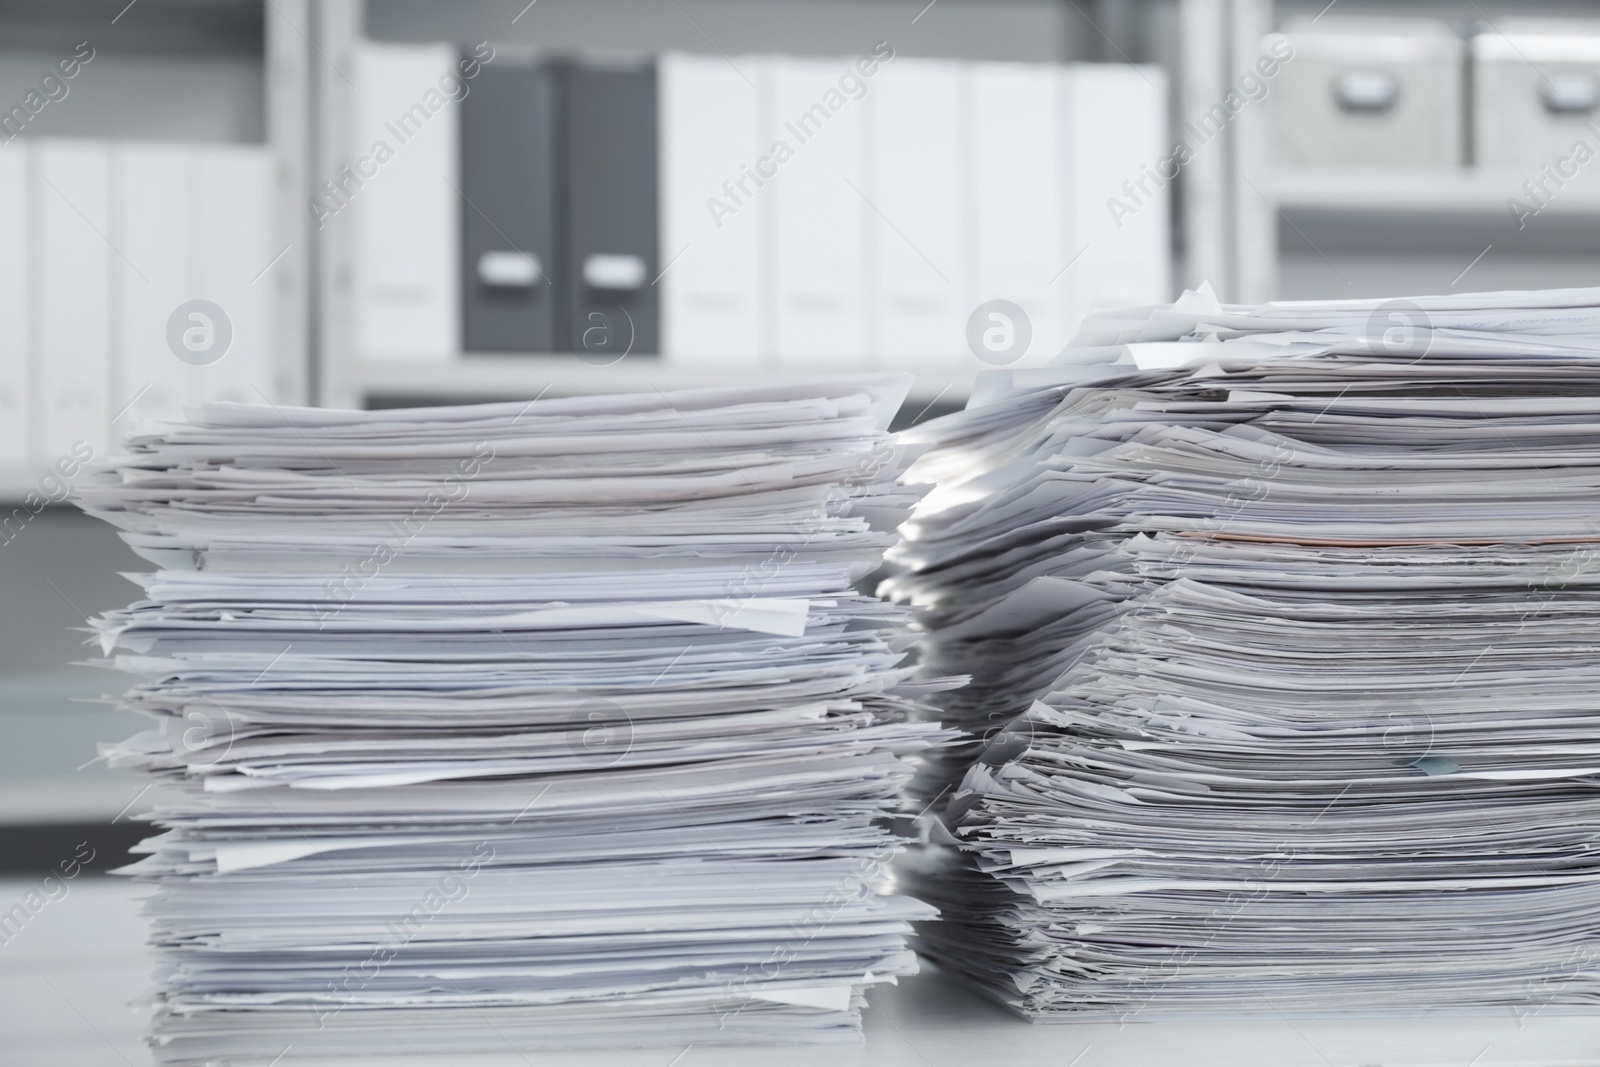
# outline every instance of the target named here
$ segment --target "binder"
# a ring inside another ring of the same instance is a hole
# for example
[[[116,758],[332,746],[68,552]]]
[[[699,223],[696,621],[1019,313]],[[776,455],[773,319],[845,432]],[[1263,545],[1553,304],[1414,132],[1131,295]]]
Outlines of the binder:
[[[198,190],[191,165],[192,149],[176,144],[121,143],[112,148],[111,221],[112,241],[126,258],[111,256],[115,333],[111,415],[117,415],[116,434],[138,432],[156,420],[181,420],[188,396],[188,366],[171,351],[166,336],[168,318],[182,303],[200,296],[195,290],[190,251],[194,238],[191,212]]]
[[[272,296],[273,273],[263,273],[280,249],[272,246],[271,189],[271,158],[266,149],[254,146],[217,145],[191,147],[194,198],[190,217],[194,235],[191,283],[195,296],[218,303],[231,319],[232,340],[226,353],[214,363],[189,368],[191,402],[218,400],[258,404],[278,401],[279,395],[273,363]]]
[[[1064,186],[1057,136],[1059,117],[1056,81],[1059,69],[1048,65],[1011,63],[974,63],[970,69],[970,104],[973,124],[969,153],[973,177],[971,203],[975,281],[968,316],[990,300],[1006,300],[1018,306],[1026,314],[1032,337],[1024,351],[989,352],[987,363],[1020,367],[1041,364],[1059,351],[1067,338],[1065,304],[1054,286],[1073,253],[1064,251],[1062,205],[1071,203],[1075,192]]]
[[[28,141],[17,139],[0,150],[0,467],[15,469],[37,466],[30,439],[30,326],[31,243],[29,239],[30,197],[28,174],[31,154]]]
[[[734,183],[742,179],[746,190],[758,191],[746,173],[759,163],[770,144],[761,140],[761,95],[756,88],[766,80],[758,64],[744,56],[729,62],[721,57],[665,53],[658,58],[658,138],[661,221],[661,264],[655,286],[660,290],[663,352],[671,365],[713,368],[733,373],[760,368],[763,348],[761,297],[766,271],[760,222],[761,198],[742,194]]]
[[[108,454],[108,385],[110,374],[110,263],[114,254],[109,243],[110,149],[104,142],[41,140],[36,143],[36,181],[31,192],[38,232],[36,244],[40,291],[35,328],[40,381],[41,458],[45,463],[72,452],[73,446],[83,441],[98,458]]]
[[[779,57],[772,60],[773,108],[770,135],[774,142],[787,145],[793,154],[757,194],[770,197],[775,213],[773,228],[776,251],[773,309],[773,324],[776,364],[798,370],[859,369],[869,365],[866,220],[873,194],[868,187],[862,101],[846,95],[837,87],[841,75],[853,69],[854,58],[806,59]]]
[[[1156,169],[1172,150],[1167,135],[1165,75],[1161,68],[1105,64],[1083,64],[1063,69],[1061,106],[1070,178],[1064,185],[1075,192],[1069,201],[1072,217],[1065,229],[1065,264],[1082,251],[1081,257],[1054,285],[1068,311],[1065,327],[1069,339],[1084,316],[1099,309],[1149,305],[1171,299],[1169,183]],[[1119,202],[1114,216],[1109,204],[1114,197]]]
[[[868,225],[875,250],[876,348],[885,367],[910,371],[951,370],[973,362],[965,343],[967,257],[963,249],[963,218],[969,203],[963,169],[965,146],[964,67],[948,61],[896,58],[874,73],[868,97],[872,180],[878,212],[869,216]]]
[[[113,243],[128,259],[112,256],[113,396],[114,436],[131,433],[153,420],[181,420],[185,406],[212,400],[258,403],[278,398],[271,363],[271,279],[260,275],[277,251],[270,246],[271,162],[265,149],[249,146],[213,146],[125,143],[112,147],[111,228]],[[195,299],[211,300],[227,315],[231,338],[227,349],[213,362],[196,366],[180,359],[171,349],[167,334],[169,317],[182,305]]]
[[[557,260],[555,224],[557,196],[557,104],[555,79],[547,66],[511,66],[508,59],[480,70],[461,106],[462,254],[460,258],[463,343],[466,352],[557,351],[558,286],[562,276]]]
[[[658,290],[653,283],[658,275],[657,91],[655,69],[650,65],[623,67],[576,63],[563,68],[566,115],[564,164],[567,194],[565,268],[569,301],[564,323],[567,347],[585,357],[603,360],[628,354],[656,354],[660,351]]]
[[[355,114],[349,161],[319,189],[326,210],[337,212],[322,225],[338,225],[347,210],[354,216],[354,301],[356,345],[366,359],[423,359],[447,361],[459,350],[461,313],[457,263],[460,252],[460,196],[456,188],[459,141],[457,106],[439,88],[455,70],[456,52],[450,45],[403,45],[363,42],[354,49]]]

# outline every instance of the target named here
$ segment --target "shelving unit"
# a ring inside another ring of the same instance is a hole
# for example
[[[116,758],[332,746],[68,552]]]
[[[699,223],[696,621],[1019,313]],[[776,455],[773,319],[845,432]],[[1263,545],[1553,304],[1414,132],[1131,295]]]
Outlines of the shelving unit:
[[[674,366],[656,357],[629,358],[610,365],[588,362],[579,355],[538,353],[518,354],[468,354],[448,362],[432,360],[361,360],[354,363],[355,387],[367,401],[414,400],[421,397],[460,401],[490,398],[516,398],[577,393],[605,393],[713,387],[727,384],[727,374],[716,369]],[[971,384],[971,375],[918,375],[909,402],[915,404],[964,397]],[[773,380],[804,377],[802,372],[773,373],[766,376]]]
[[[413,0],[325,0],[318,4],[315,130],[319,173],[335,173],[346,160],[354,89],[336,71],[349,69],[350,48],[364,36],[393,41],[475,41],[602,54],[635,54],[667,48],[726,54],[779,51],[823,55],[859,52],[878,39],[892,40],[901,54],[1027,61],[1161,61],[1150,41],[1157,27],[1172,25],[1154,13],[1180,6],[1163,0],[1102,0],[1097,4],[1062,0],[1020,0],[1002,5],[964,0],[946,0],[931,14],[925,0],[864,0],[850,4],[828,4],[824,12],[792,0],[753,7],[742,0],[684,0],[671,6],[656,0],[595,0],[544,5],[516,19],[482,0],[442,7]],[[588,391],[615,392],[726,384],[726,373],[681,366],[660,358],[631,358],[613,366],[597,367],[572,354],[463,354],[447,362],[363,358],[355,349],[351,292],[353,240],[348,219],[334,218],[319,235],[315,333],[318,402],[338,406],[459,399],[505,399]],[[910,402],[945,409],[963,404],[980,365],[975,358],[968,369],[917,374]],[[799,367],[758,372],[774,380],[805,375]]]
[[[1215,60],[1178,47],[1180,25],[1214,39],[1241,0],[944,0],[863,0],[818,4],[801,0],[544,0],[533,10],[511,10],[487,0],[440,5],[419,0],[225,0],[200,6],[181,0],[145,0],[138,9],[99,0],[64,0],[46,12],[19,4],[0,6],[1,48],[21,56],[90,36],[102,50],[95,71],[122,86],[96,119],[84,108],[51,134],[104,137],[243,139],[267,144],[275,163],[273,247],[284,249],[271,272],[278,402],[360,406],[375,398],[412,400],[516,397],[539,391],[624,390],[710,383],[713,375],[649,360],[596,369],[569,355],[467,355],[447,366],[360,358],[355,349],[349,296],[351,253],[348,226],[317,227],[307,206],[319,183],[345,160],[350,134],[350,45],[364,35],[389,41],[478,40],[549,50],[636,54],[667,48],[711,54],[774,51],[821,55],[856,52],[877,39],[892,39],[901,54],[1037,62],[1144,62],[1208,73]],[[1199,163],[1185,193],[1190,223],[1175,243],[1195,266],[1181,281],[1222,275],[1205,265],[1223,262],[1229,235],[1206,205],[1220,186]],[[969,372],[920,375],[912,398],[959,405],[980,365],[974,360]],[[16,506],[41,471],[0,462],[0,501]],[[161,107],[139,102],[151,70],[163,71]],[[222,71],[235,67],[244,72],[228,82]],[[1202,83],[1190,76],[1181,92]],[[21,63],[17,78],[37,64]]]
[[[1585,169],[1567,182],[1525,226],[1507,205],[1512,197],[1527,201],[1522,182],[1538,177],[1537,168],[1517,169],[1470,164],[1428,172],[1336,166],[1309,170],[1275,166],[1258,136],[1233,144],[1226,199],[1237,207],[1225,245],[1232,259],[1217,289],[1224,299],[1249,302],[1277,298],[1301,299],[1600,284],[1600,255],[1594,252],[1593,236],[1600,228],[1600,183]],[[1574,0],[1502,1],[1457,5],[1438,0],[1407,0],[1403,3],[1344,0],[1328,16],[1428,16],[1490,33],[1506,17],[1600,18],[1600,5]],[[1236,0],[1232,17],[1265,29],[1280,27],[1290,17],[1315,18],[1328,8],[1325,0]],[[1260,36],[1234,35],[1234,54],[1224,59],[1230,70],[1244,70]],[[1198,114],[1211,102],[1195,96],[1184,103]],[[1270,121],[1270,111],[1259,107],[1259,120]],[[1481,264],[1472,258],[1494,248]]]
[[[137,117],[123,116],[102,131],[80,114],[52,133],[190,137],[194,114],[215,112],[199,135],[264,138],[275,161],[274,245],[285,250],[272,269],[280,401],[359,406],[373,400],[487,399],[553,392],[633,390],[710,384],[716,375],[649,359],[596,368],[571,355],[468,354],[447,364],[362,358],[355,352],[349,295],[351,256],[347,226],[315,227],[307,205],[320,177],[336,172],[349,144],[349,46],[363,35],[391,41],[488,40],[536,48],[627,54],[665,47],[713,53],[782,49],[818,54],[848,51],[882,36],[906,54],[1037,61],[1129,61],[1161,64],[1171,75],[1173,132],[1218,101],[1257,54],[1261,37],[1291,15],[1315,16],[1327,5],[1304,0],[942,0],[934,10],[918,0],[862,0],[854,4],[727,0],[544,0],[533,10],[513,11],[483,0],[441,6],[418,0],[232,0],[199,8],[178,0],[147,0],[136,18],[84,0],[41,13],[0,7],[15,55],[47,50],[92,26],[106,43],[101,71],[136,95],[140,78],[119,67],[118,48],[172,68],[167,80],[209,76],[219,58],[260,67],[260,87],[185,94],[215,97]],[[1411,234],[1406,256],[1437,259],[1438,288],[1488,243],[1497,244],[1488,266],[1510,254],[1536,265],[1549,253],[1556,274],[1587,259],[1549,225],[1600,221],[1600,182],[1579,175],[1540,214],[1541,237],[1520,233],[1506,205],[1527,175],[1467,169],[1432,174],[1348,170],[1276,171],[1266,150],[1272,99],[1249,105],[1187,164],[1173,184],[1175,280],[1186,287],[1208,279],[1227,300],[1252,301],[1280,296],[1342,296],[1345,282],[1312,272],[1329,228],[1349,222],[1333,260],[1361,259],[1351,233],[1385,231],[1385,254]],[[914,398],[960,404],[978,367],[918,377]],[[1475,6],[1467,15],[1492,22],[1507,14],[1584,12],[1596,6],[1543,0],[1536,10],[1500,0]],[[1441,218],[1500,226],[1463,260]],[[0,500],[15,506],[40,473],[24,466],[0,467]],[[1337,14],[1395,13],[1394,4],[1343,0]],[[1407,0],[1404,12],[1463,15],[1443,0]]]
[[[309,0],[219,0],[201,5],[181,0],[145,0],[135,15],[123,5],[88,0],[70,0],[50,6],[0,3],[0,96],[10,108],[59,55],[70,54],[76,42],[89,41],[95,54],[58,103],[48,106],[24,131],[22,137],[83,138],[112,141],[266,144],[274,165],[273,249],[283,249],[259,283],[271,287],[273,386],[277,402],[302,404],[311,398],[309,349],[314,253],[302,192],[311,179],[308,132],[311,127]],[[55,457],[0,457],[0,514],[20,506]]]
[[[1530,176],[1519,171],[1467,170],[1442,173],[1414,173],[1355,170],[1340,172],[1312,171],[1280,171],[1267,178],[1266,186],[1279,208],[1288,212],[1305,211],[1454,213],[1504,216],[1515,222],[1507,201],[1513,197],[1531,203],[1520,187]],[[1556,192],[1539,214],[1600,215],[1600,185],[1572,184]]]

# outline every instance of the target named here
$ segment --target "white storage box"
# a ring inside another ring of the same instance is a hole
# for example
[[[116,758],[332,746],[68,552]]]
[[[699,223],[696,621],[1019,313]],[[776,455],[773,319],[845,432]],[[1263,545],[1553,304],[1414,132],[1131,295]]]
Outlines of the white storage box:
[[[1472,39],[1475,162],[1486,168],[1529,170],[1548,164],[1554,166],[1572,154],[1576,141],[1586,141],[1591,151],[1600,149],[1600,135],[1594,131],[1600,124],[1600,21],[1562,22],[1538,20],[1503,20],[1500,33],[1482,33]]]
[[[1465,44],[1445,23],[1420,19],[1371,19],[1336,21],[1324,18],[1318,25],[1292,22],[1284,33],[1268,37],[1263,47],[1281,56],[1285,39],[1293,50],[1273,88],[1275,158],[1288,167],[1338,165],[1453,168],[1463,163]]]

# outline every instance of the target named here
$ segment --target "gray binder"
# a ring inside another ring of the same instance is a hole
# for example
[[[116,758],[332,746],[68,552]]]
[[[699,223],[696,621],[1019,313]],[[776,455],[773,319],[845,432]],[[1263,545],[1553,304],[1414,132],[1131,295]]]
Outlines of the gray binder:
[[[658,242],[656,81],[653,64],[622,67],[576,63],[565,66],[565,180],[567,193],[565,266],[568,300],[566,346],[588,362],[604,363],[623,356],[659,354]]]
[[[561,348],[563,300],[556,207],[560,200],[558,154],[560,113],[556,79],[548,67],[497,65],[482,68],[461,104],[461,178],[463,343],[465,352],[550,352]]]

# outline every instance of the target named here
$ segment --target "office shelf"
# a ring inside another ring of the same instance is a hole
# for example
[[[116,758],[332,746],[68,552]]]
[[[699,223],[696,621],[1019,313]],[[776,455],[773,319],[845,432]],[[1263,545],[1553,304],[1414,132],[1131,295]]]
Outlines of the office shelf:
[[[330,71],[348,70],[360,42],[492,42],[509,56],[561,53],[622,57],[671,49],[720,56],[775,52],[822,57],[853,53],[877,40],[887,40],[904,56],[1035,62],[1156,62],[1171,69],[1176,56],[1147,42],[1166,39],[1175,22],[1169,5],[1147,0],[1119,0],[1094,6],[1045,0],[996,5],[976,0],[947,0],[931,9],[925,0],[867,0],[831,5],[823,19],[803,0],[779,0],[753,8],[744,0],[686,0],[673,6],[653,0],[604,0],[507,12],[486,0],[468,0],[444,6],[412,0],[320,0],[313,6],[315,51],[310,57],[316,106],[305,113],[318,174],[332,174],[349,153],[354,129],[355,89],[350,80]],[[339,215],[313,233],[316,253],[313,402],[330,406],[526,398],[548,388],[551,395],[697,387],[876,369],[837,362],[777,369],[692,368],[641,360],[610,367],[588,365],[575,357],[469,354],[444,363],[370,357],[357,328],[354,216]],[[966,399],[978,361],[969,367],[917,375],[909,415],[934,401],[959,404]],[[1199,248],[1217,236],[1207,229],[1187,236],[1187,246]],[[303,198],[314,182],[293,191]]]
[[[1273,163],[1273,109],[1290,98],[1274,88],[1275,97],[1241,111],[1221,137],[1218,151],[1207,150],[1184,168],[1185,211],[1211,221],[1220,238],[1188,256],[1190,277],[1210,277],[1225,300],[1249,303],[1260,300],[1479,289],[1519,289],[1591,284],[1600,266],[1593,236],[1600,227],[1600,181],[1591,176],[1592,162],[1558,188],[1538,163],[1401,169],[1366,166],[1327,167],[1283,166]],[[1179,9],[1194,16],[1182,39],[1186,69],[1179,102],[1181,116],[1204,114],[1258,54],[1262,32],[1318,21],[1324,30],[1341,16],[1382,14],[1452,22],[1458,31],[1493,34],[1508,16],[1571,18],[1575,8],[1549,0],[1486,0],[1476,9],[1412,0],[1349,11],[1324,0],[1180,0]],[[1530,197],[1523,183],[1543,179],[1550,190],[1542,207]],[[1537,209],[1537,223],[1521,217],[1507,202],[1514,198]],[[1493,243],[1490,259],[1468,275],[1461,270]]]
[[[28,492],[38,490],[37,481],[44,471],[19,466],[17,467],[0,467],[0,503],[8,507],[14,507],[20,504]]]
[[[755,378],[768,382],[815,377],[803,368],[731,370],[721,366],[693,367],[674,366],[657,357],[631,357],[610,365],[587,362],[575,354],[467,354],[451,360],[367,359],[354,361],[355,385],[362,398],[473,399],[513,399],[584,393],[614,393],[724,386]],[[908,404],[940,402],[962,403],[969,393],[976,367],[971,372],[918,374]],[[853,372],[872,373],[872,368],[858,368]]]
[[[1268,177],[1265,192],[1285,211],[1407,212],[1502,215],[1511,216],[1508,200],[1515,198],[1530,207],[1539,206],[1523,188],[1523,183],[1541,176],[1537,173],[1514,170],[1406,171],[1320,168],[1316,170],[1282,170]],[[1575,214],[1600,214],[1600,185],[1581,172],[1559,189],[1550,184],[1551,193],[1540,213]]]

